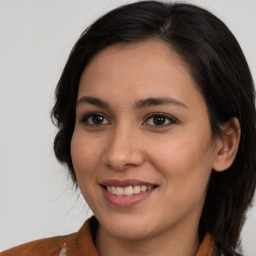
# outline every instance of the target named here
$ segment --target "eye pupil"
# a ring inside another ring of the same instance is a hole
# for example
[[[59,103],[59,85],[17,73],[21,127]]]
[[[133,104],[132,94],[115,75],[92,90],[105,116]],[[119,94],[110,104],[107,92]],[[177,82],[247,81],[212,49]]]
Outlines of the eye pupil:
[[[159,116],[155,116],[153,119],[154,124],[157,125],[163,125],[165,122],[165,117]]]
[[[102,124],[103,123],[103,119],[104,117],[97,115],[96,115],[92,117],[92,121],[93,123],[99,125],[97,124]]]

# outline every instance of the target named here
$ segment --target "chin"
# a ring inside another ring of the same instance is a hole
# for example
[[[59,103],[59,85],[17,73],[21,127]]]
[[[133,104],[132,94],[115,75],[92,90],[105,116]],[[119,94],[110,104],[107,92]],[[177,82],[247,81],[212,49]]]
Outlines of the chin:
[[[135,218],[130,217],[130,218],[126,217],[118,218],[112,217],[113,221],[109,218],[105,221],[107,221],[106,225],[103,221],[101,224],[107,232],[113,236],[118,238],[120,239],[135,240],[139,240],[148,237],[152,233],[151,230],[154,230],[154,227],[151,227],[150,222],[152,225],[152,220],[151,222],[146,220],[147,219],[143,219],[143,216],[142,216]]]
[[[111,235],[120,239],[129,240],[141,240],[146,238],[149,237],[151,232],[150,231],[143,228],[133,227],[129,227],[125,226],[127,227],[120,227],[113,229],[113,228],[110,230],[108,231],[112,234]]]

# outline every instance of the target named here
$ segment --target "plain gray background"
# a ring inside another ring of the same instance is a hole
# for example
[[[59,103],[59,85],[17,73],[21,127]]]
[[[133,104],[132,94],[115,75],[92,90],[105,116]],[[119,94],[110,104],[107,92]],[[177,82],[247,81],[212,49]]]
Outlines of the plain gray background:
[[[56,131],[50,120],[50,111],[53,104],[55,87],[71,48],[83,30],[100,15],[117,6],[128,1],[114,0],[74,0],[0,0],[0,126],[0,169],[1,173],[0,186],[0,251],[21,243],[45,237],[71,233],[78,230],[82,223],[91,213],[79,193],[74,191],[63,167],[58,164],[54,157],[52,143]],[[256,23],[256,0],[237,1],[233,0],[192,0],[187,2],[198,4],[213,12],[225,22],[238,39],[246,56],[254,78],[256,78],[256,35],[255,31]],[[242,243],[245,256],[256,256],[256,205],[249,211],[247,221],[242,234]]]

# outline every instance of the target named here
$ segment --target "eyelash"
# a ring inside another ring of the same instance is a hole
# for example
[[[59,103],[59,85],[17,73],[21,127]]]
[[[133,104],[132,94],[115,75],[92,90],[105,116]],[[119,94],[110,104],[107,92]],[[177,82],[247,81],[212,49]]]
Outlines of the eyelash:
[[[156,129],[166,127],[177,123],[177,120],[166,114],[162,113],[153,113],[149,115],[143,123],[144,126],[149,126]],[[82,117],[81,122],[82,123],[89,126],[94,127],[99,127],[103,125],[106,125],[111,124],[111,123],[107,117],[101,113],[95,112],[91,113],[90,113]],[[162,124],[156,125],[158,124],[149,124],[147,123],[151,118],[153,123],[155,121],[157,121],[152,119],[154,118],[160,118],[160,121],[164,121],[164,123]],[[103,122],[98,124],[93,123],[93,119],[91,118],[102,118]],[[107,123],[106,121],[107,119]]]
[[[177,120],[176,120],[170,116],[166,114],[162,113],[152,113],[154,114],[150,114],[147,118],[145,122],[143,122],[143,126],[144,125],[150,126],[157,129],[158,128],[163,128],[177,123]],[[153,118],[160,118],[158,117],[163,118],[164,122],[164,124],[157,125],[155,124],[146,124],[146,122],[150,120],[151,118],[154,123]],[[169,123],[166,123],[167,122]]]
[[[81,122],[82,123],[89,126],[96,127],[103,125],[110,124],[110,120],[109,122],[108,118],[104,117],[106,116],[101,113],[95,112],[92,113],[90,113],[82,117]],[[96,123],[91,123],[89,122],[90,118],[92,122],[92,118],[94,118],[95,117],[99,117],[105,119],[103,120],[108,120],[108,122],[106,123],[94,124]]]

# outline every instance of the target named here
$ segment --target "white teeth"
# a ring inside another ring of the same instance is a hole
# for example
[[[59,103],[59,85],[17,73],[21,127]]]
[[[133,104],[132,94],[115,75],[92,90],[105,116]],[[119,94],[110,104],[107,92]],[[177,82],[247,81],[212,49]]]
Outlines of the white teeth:
[[[147,186],[143,185],[142,187],[141,185],[141,191],[144,192],[147,190]]]
[[[124,189],[121,187],[116,187],[115,190],[115,194],[118,195],[123,195],[124,193]]]
[[[133,191],[134,194],[137,194],[141,192],[140,187],[141,186],[134,186]]]
[[[153,186],[148,186],[146,190],[149,190],[153,188]]]
[[[124,190],[124,195],[132,195],[133,194],[133,190],[132,186],[127,186],[129,187],[125,187]]]
[[[153,188],[153,186],[148,186],[144,185],[140,186],[136,185],[137,186],[130,186],[132,185],[123,188],[123,187],[108,186],[106,187],[109,192],[116,195],[120,196],[124,195],[128,196],[134,194],[136,194],[147,191]]]
[[[111,191],[110,189],[111,193],[116,194],[116,187],[112,186],[111,187]]]

